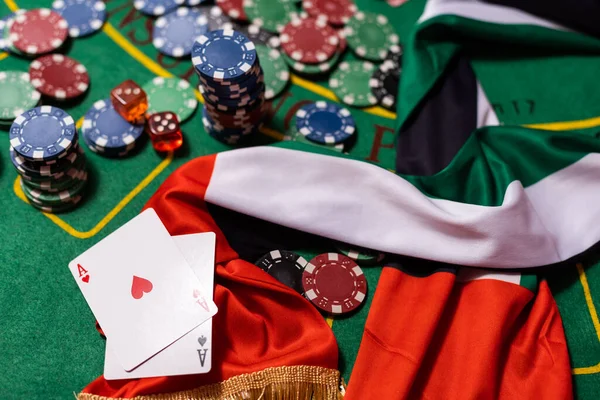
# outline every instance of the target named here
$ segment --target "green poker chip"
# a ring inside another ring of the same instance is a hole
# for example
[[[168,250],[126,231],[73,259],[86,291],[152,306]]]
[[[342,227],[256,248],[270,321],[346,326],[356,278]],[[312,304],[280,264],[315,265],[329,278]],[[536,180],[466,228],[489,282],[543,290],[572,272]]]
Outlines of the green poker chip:
[[[11,121],[26,111],[37,106],[41,96],[39,92],[34,89],[30,82],[29,73],[18,71],[0,71],[0,120],[7,121]]]
[[[285,89],[290,78],[289,69],[281,54],[278,50],[262,45],[257,44],[256,49],[264,75],[265,85],[265,98],[268,100],[273,98],[280,94]]]
[[[244,0],[243,3],[244,10],[247,16],[252,22],[254,24],[268,31],[275,32],[281,32],[286,24],[291,21],[292,18],[297,12],[294,2],[290,1],[256,0]]]
[[[336,71],[332,75],[329,81],[329,85],[339,99],[346,104],[358,107],[362,107],[371,106],[377,104],[377,99],[372,93],[369,82],[376,68],[373,63],[366,61],[349,61],[341,63]]]
[[[177,78],[170,78],[156,77],[144,85],[143,89],[147,95],[148,101],[148,114],[169,111],[176,113],[180,123],[181,122],[191,117],[196,109],[198,104],[193,87],[185,80]]]
[[[333,68],[338,62],[342,54],[341,52],[335,53],[333,57],[329,60],[323,63],[317,64],[305,64],[297,61],[293,59],[286,54],[282,52],[281,55],[284,60],[291,68],[300,73],[308,75],[317,75],[326,73],[332,70]]]
[[[383,260],[385,258],[385,254],[377,251],[350,245],[345,243],[337,242],[335,245],[338,250],[343,254],[357,262],[359,265],[363,266],[380,264]]]
[[[74,202],[82,194],[87,182],[87,174],[82,178],[86,179],[75,180],[73,186],[56,193],[48,192],[35,189],[30,187],[21,180],[21,187],[26,196],[30,201],[31,203],[43,206],[58,206],[64,203]]]
[[[82,200],[82,196],[77,196],[71,200],[71,201],[57,205],[44,205],[35,203],[30,201],[30,204],[35,208],[41,211],[48,213],[54,213],[52,214],[62,213],[70,211],[76,207]]]
[[[399,38],[393,27],[385,16],[380,14],[359,11],[352,16],[344,29],[344,33],[348,44],[359,57],[375,61],[379,61],[384,60],[390,47],[399,44]]]
[[[23,183],[30,188],[52,193],[59,192],[67,189],[70,187],[75,185],[76,181],[87,180],[87,172],[85,168],[79,169],[71,168],[63,177],[57,180],[35,181],[27,181]]]

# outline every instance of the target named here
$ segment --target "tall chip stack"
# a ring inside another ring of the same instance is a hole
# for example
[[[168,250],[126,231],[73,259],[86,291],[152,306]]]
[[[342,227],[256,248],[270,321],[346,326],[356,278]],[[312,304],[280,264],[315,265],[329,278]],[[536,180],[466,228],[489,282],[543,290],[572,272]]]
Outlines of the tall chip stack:
[[[79,145],[78,135],[73,118],[60,108],[49,106],[41,106],[26,111],[15,119],[10,129],[10,158],[21,178],[20,184],[24,194],[32,206],[45,212],[56,213],[69,211],[76,207],[82,200],[88,178],[86,166],[86,157]]]
[[[197,39],[192,50],[192,61],[196,71],[200,78],[199,89],[203,96],[205,101],[203,112],[203,123],[206,130],[212,137],[222,142],[233,145],[241,144],[250,138],[260,129],[263,119],[265,99],[265,87],[263,73],[255,48],[254,43],[241,33],[230,29],[224,29],[211,31]]]

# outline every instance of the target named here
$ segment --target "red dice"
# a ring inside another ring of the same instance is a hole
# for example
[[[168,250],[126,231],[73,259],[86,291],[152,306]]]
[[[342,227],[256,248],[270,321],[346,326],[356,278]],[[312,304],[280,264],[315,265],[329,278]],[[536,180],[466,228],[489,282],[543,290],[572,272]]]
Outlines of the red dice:
[[[176,150],[182,146],[183,142],[183,138],[178,119],[175,113],[168,111],[150,115],[147,121],[146,130],[149,135],[155,150],[161,152],[171,151]]]
[[[111,101],[116,111],[126,120],[133,123],[140,123],[143,119],[148,107],[147,95],[139,85],[132,80],[126,80],[111,91]]]

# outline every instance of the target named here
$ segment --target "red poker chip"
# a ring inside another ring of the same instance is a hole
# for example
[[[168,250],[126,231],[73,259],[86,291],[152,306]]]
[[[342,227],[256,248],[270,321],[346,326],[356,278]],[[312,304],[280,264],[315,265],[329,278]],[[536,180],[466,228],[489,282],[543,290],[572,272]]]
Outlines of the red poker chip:
[[[342,29],[338,29],[336,30],[339,38],[338,52],[341,53],[342,53],[346,50],[347,46],[347,42],[343,27]]]
[[[335,25],[343,25],[347,23],[350,18],[354,15],[357,10],[356,5],[350,0],[303,0],[302,5],[304,10],[308,11],[308,14],[314,17],[325,16],[330,24]]]
[[[32,55],[43,54],[53,51],[62,46],[68,36],[68,22],[57,13],[47,8],[41,8],[28,11],[18,15],[14,18],[9,31],[10,35],[9,40],[16,48],[24,53]]]
[[[367,282],[360,267],[350,258],[341,254],[333,253],[324,253],[315,257],[305,266],[302,282],[306,297],[318,308],[326,313],[339,315],[351,312],[357,309],[365,301],[367,290]]]
[[[40,92],[44,95],[52,97],[59,100],[71,99],[81,95],[86,92],[89,87],[90,78],[85,66],[71,58],[58,53],[39,57],[30,64],[29,72],[31,84]]]
[[[311,64],[322,63],[328,60],[335,54],[338,49],[340,39],[337,31],[328,25],[326,19],[322,18],[312,18],[293,18],[284,28],[280,36],[281,47],[285,53],[293,59],[300,62]]]
[[[232,18],[241,21],[248,21],[248,17],[247,17],[243,7],[243,0],[217,0],[216,3],[221,9],[225,13]]]

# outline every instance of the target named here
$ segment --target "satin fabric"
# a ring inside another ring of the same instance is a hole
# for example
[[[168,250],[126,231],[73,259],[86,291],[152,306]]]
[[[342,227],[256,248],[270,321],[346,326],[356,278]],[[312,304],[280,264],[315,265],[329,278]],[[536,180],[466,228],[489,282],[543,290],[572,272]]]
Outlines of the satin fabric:
[[[208,374],[108,381],[102,375],[85,388],[82,392],[111,397],[129,398],[142,395],[176,392],[219,382],[241,374],[257,372],[270,367],[301,365],[316,366],[333,369],[338,368],[338,352],[336,340],[329,326],[315,308],[304,298],[252,264],[241,259],[231,247],[209,213],[203,200],[215,160],[215,156],[208,156],[191,161],[171,175],[145,206],[154,208],[171,235],[178,235],[211,231],[216,233],[215,302],[219,310],[213,321],[212,369]]]
[[[540,282],[537,295],[527,288],[511,283],[493,279],[483,279],[459,283],[454,273],[438,272],[426,277],[416,277],[394,268],[386,267],[382,272],[366,324],[362,342],[344,400],[385,399],[437,399],[452,400],[485,399],[512,400],[522,399],[567,400],[573,397],[570,367],[566,341],[557,307],[545,281]]]

